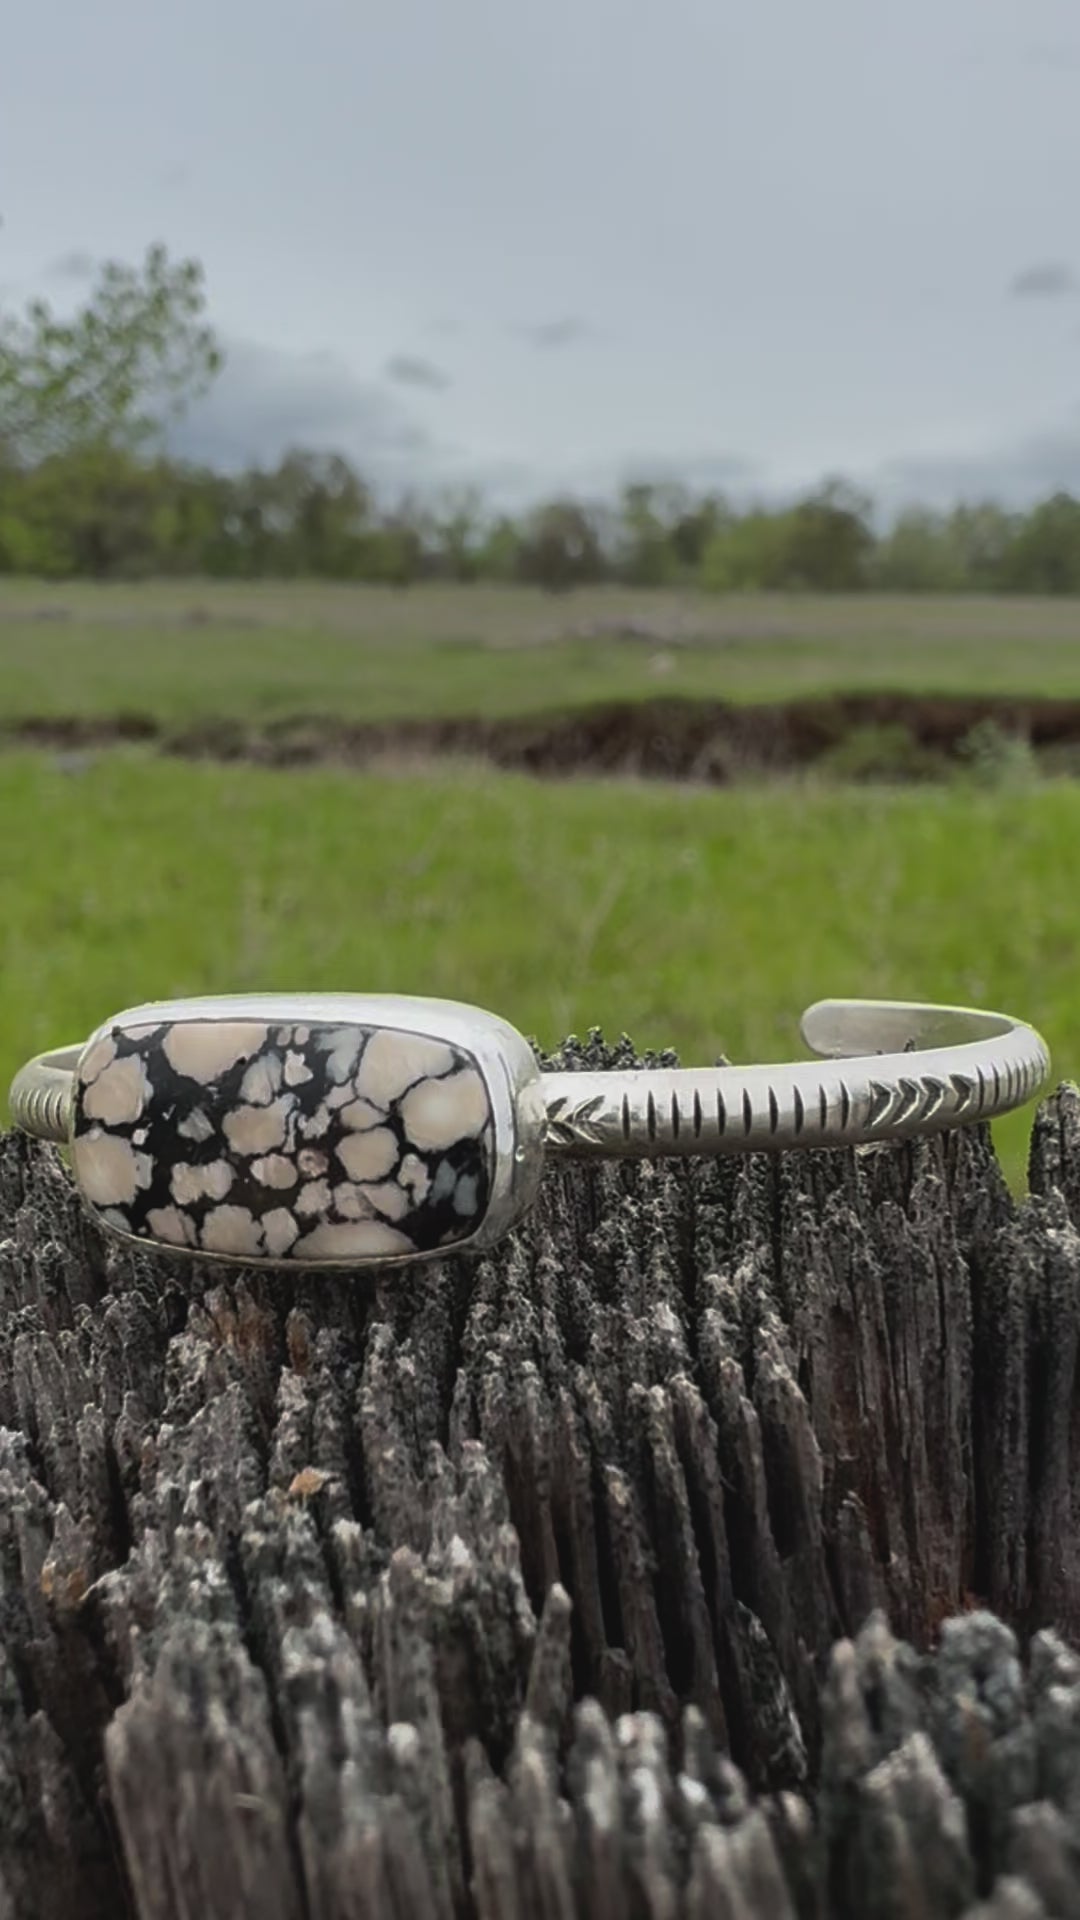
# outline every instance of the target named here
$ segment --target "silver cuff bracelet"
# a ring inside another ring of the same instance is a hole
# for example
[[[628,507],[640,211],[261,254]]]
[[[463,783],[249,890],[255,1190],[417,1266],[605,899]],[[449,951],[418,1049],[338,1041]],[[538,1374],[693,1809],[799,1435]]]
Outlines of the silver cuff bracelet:
[[[359,1269],[492,1246],[520,1220],[534,1199],[546,1156],[661,1157],[853,1145],[927,1133],[990,1118],[1030,1101],[1047,1081],[1050,1055],[1034,1028],[1002,1014],[955,1007],[867,1001],[823,1001],[802,1016],[802,1038],[820,1060],[770,1066],[542,1073],[526,1040],[502,1019],[463,1004],[407,996],[231,996],[145,1004],[112,1017],[85,1043],[41,1054],[18,1072],[9,1094],[13,1122],[32,1135],[68,1144],[81,1196],[102,1226],[129,1241],[202,1258],[247,1263]]]

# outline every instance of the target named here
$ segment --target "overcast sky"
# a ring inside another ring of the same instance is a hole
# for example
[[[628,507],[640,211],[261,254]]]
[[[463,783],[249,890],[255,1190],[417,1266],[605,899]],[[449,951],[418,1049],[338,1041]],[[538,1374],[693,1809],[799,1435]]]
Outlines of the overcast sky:
[[[508,494],[565,484],[594,491],[627,474],[678,473],[692,481],[771,491],[842,469],[889,496],[983,491],[1018,498],[1080,480],[1080,10],[1071,0],[675,0],[382,0],[190,0],[168,9],[137,0],[42,0],[7,13],[0,78],[0,280],[8,301],[42,289],[70,301],[90,260],[138,257],[152,239],[201,258],[230,366],[187,436],[193,450],[225,460],[272,456],[288,441],[339,447],[376,475],[428,484],[470,478]]]

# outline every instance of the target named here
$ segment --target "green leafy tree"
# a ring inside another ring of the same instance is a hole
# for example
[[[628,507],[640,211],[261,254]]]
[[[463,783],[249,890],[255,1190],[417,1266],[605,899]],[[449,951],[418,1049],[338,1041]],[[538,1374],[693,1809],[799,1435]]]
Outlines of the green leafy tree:
[[[430,551],[431,531],[429,520],[417,500],[406,493],[393,508],[383,514],[366,544],[366,578],[402,588],[411,586],[425,577],[425,555]]]
[[[1035,508],[1017,528],[1002,555],[998,572],[998,582],[1005,590],[1041,594],[1080,594],[1080,503],[1067,493],[1059,492]]]
[[[521,528],[511,515],[502,514],[487,529],[479,553],[479,576],[484,579],[508,584],[519,576],[519,559],[522,536]]]
[[[433,535],[437,552],[437,570],[442,576],[461,583],[473,582],[480,577],[483,566],[483,508],[480,496],[476,489],[469,487],[450,492],[436,510],[433,523]]]
[[[788,519],[783,561],[783,585],[791,589],[827,592],[847,592],[865,585],[868,564],[875,540],[869,523],[870,501],[841,482],[832,480],[796,506]]]
[[[171,261],[164,246],[150,247],[140,268],[116,262],[104,263],[87,301],[72,317],[59,316],[46,300],[33,300],[21,314],[0,313],[0,455],[7,466],[29,467],[49,458],[94,446],[139,453],[159,439],[165,425],[205,389],[221,365],[221,353],[204,316],[203,268],[194,260]]]
[[[264,504],[264,522],[279,551],[279,570],[286,573],[344,579],[363,576],[366,546],[372,526],[371,493],[346,460],[337,454],[311,453],[293,449],[285,455],[271,479],[271,498]]]
[[[951,535],[949,524],[944,516],[922,508],[911,508],[902,512],[879,543],[870,566],[871,584],[884,590],[906,592],[942,592],[965,587],[964,555]]]
[[[960,581],[967,590],[990,592],[998,590],[1004,558],[1014,540],[1019,522],[1017,518],[993,502],[984,502],[974,505],[962,504],[950,514],[947,522],[948,538],[956,557]]]
[[[701,584],[710,591],[733,592],[778,589],[787,585],[787,559],[790,530],[790,515],[753,510],[741,516],[733,516],[713,533],[704,550],[701,566]]]
[[[718,532],[730,523],[732,517],[723,500],[709,494],[697,502],[684,495],[679,500],[672,518],[669,536],[679,569],[690,576],[700,569],[707,548]]]
[[[120,449],[97,446],[43,460],[32,468],[15,470],[0,480],[0,571],[35,573],[44,577],[131,578],[191,572],[206,566],[206,547],[221,517],[221,478],[174,465],[164,460],[145,461]]]
[[[628,584],[639,586],[657,586],[671,583],[678,574],[678,559],[671,540],[670,524],[664,508],[670,505],[659,490],[646,483],[634,483],[623,490],[620,506],[619,572]]]
[[[835,480],[787,510],[755,510],[722,524],[709,541],[702,559],[702,582],[713,590],[848,591],[865,585],[874,538],[869,522],[869,501]]]
[[[572,500],[557,500],[539,508],[527,520],[518,549],[517,572],[521,580],[553,592],[558,592],[602,579],[606,570],[602,545],[593,517],[584,506]]]

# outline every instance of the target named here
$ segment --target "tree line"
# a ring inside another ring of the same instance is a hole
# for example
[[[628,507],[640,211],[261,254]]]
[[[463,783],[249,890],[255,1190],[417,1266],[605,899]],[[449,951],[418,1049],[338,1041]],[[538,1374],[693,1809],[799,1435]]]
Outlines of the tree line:
[[[106,262],[80,310],[64,318],[39,299],[18,314],[0,312],[0,572],[51,578],[134,579],[158,575],[335,579],[407,585],[431,580],[518,582],[557,591],[610,580],[641,588],[691,584],[709,590],[1080,593],[1080,501],[1061,491],[1024,513],[986,502],[942,512],[912,507],[881,529],[868,498],[834,480],[789,505],[740,508],[724,498],[671,484],[633,484],[609,505],[557,497],[518,515],[489,511],[476,493],[462,488],[433,503],[409,496],[388,502],[340,455],[294,449],[273,466],[227,474],[168,457],[168,426],[215,378],[223,357],[206,317],[202,271],[195,261],[174,262],[156,245],[138,267]]]

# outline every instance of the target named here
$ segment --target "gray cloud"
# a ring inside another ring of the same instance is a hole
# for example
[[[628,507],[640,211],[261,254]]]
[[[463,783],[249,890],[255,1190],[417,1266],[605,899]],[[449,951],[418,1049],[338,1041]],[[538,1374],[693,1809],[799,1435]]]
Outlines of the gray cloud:
[[[375,477],[399,478],[402,471],[442,457],[442,452],[397,396],[378,383],[359,379],[339,356],[325,352],[290,354],[249,341],[225,339],[226,363],[213,388],[170,433],[170,445],[182,457],[234,470],[251,463],[272,462],[291,446],[344,453]]]
[[[1080,410],[1073,410],[1075,424],[1041,430],[1008,443],[949,454],[910,458],[887,463],[865,481],[879,502],[887,509],[913,503],[947,507],[959,501],[993,500],[1008,506],[1024,507],[1061,489],[1080,496]]]
[[[92,280],[97,272],[99,263],[90,252],[79,249],[72,249],[56,257],[48,263],[44,270],[44,277],[54,280],[64,280],[81,284]]]
[[[618,483],[683,484],[696,491],[742,491],[762,481],[764,477],[760,463],[737,455],[694,452],[682,457],[667,455],[637,456],[623,464]]]
[[[1022,58],[1027,65],[1055,72],[1074,73],[1080,66],[1080,45],[1074,42],[1048,40],[1028,43],[1023,49]]]
[[[1080,28],[1068,0],[948,0],[910,0],[890,13],[887,50],[853,24],[853,0],[788,0],[740,9],[736,35],[726,8],[676,0],[632,34],[613,33],[611,0],[552,0],[539,26],[534,8],[502,9],[493,34],[491,0],[316,7],[317,31],[291,38],[270,29],[258,0],[190,0],[179,32],[175,9],[142,8],[138,33],[127,31],[133,0],[106,0],[103,32],[77,0],[7,9],[5,58],[27,81],[4,100],[4,136],[10,152],[32,155],[3,211],[0,274],[8,285],[75,302],[77,283],[41,280],[41,264],[76,246],[93,258],[138,259],[154,236],[205,262],[210,319],[234,341],[273,339],[293,351],[259,387],[263,424],[253,423],[253,371],[246,396],[224,385],[201,430],[248,452],[281,430],[350,441],[359,463],[422,426],[433,397],[379,371],[404,345],[453,370],[454,387],[438,396],[440,444],[384,454],[434,471],[522,464],[542,487],[568,485],[586,464],[616,476],[639,450],[665,452],[676,469],[688,447],[749,450],[770,480],[797,486],[830,469],[871,473],[891,457],[1009,439],[1060,419],[1077,389],[1080,247],[1073,251],[1080,124],[1073,97]],[[296,355],[323,342],[341,354],[340,382],[297,365]],[[1068,263],[1077,291],[1064,298],[1062,278],[1029,271]],[[448,318],[461,325],[451,347],[433,330]],[[1037,343],[1018,321],[1051,320]],[[237,140],[237,88],[244,97],[244,138]],[[378,182],[358,212],[358,182]]]
[[[577,343],[590,336],[593,331],[586,321],[576,316],[567,316],[548,321],[519,324],[511,330],[539,350],[558,350]]]
[[[388,361],[384,369],[386,378],[396,384],[435,391],[444,391],[452,385],[451,377],[445,370],[423,357],[404,353],[393,355]]]
[[[496,511],[521,511],[555,492],[557,488],[550,478],[525,460],[504,459],[465,460],[447,477],[448,483],[476,488],[486,504]]]
[[[1015,297],[1044,298],[1060,298],[1072,294],[1076,289],[1076,282],[1071,268],[1063,262],[1044,262],[1032,266],[1016,274],[1010,284],[1009,293]]]

